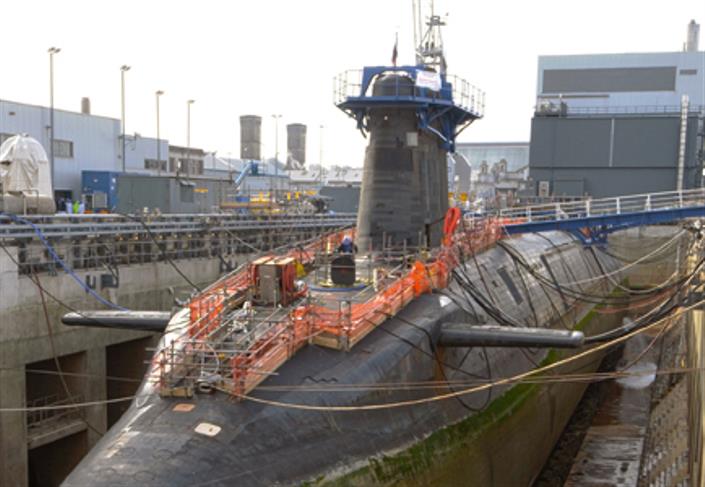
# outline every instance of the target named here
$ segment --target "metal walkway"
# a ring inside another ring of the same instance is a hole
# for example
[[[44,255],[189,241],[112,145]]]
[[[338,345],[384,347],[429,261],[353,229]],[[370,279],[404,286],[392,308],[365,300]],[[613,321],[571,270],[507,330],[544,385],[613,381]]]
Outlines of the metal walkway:
[[[37,233],[30,223],[34,225],[47,237],[79,237],[106,235],[111,236],[126,236],[145,233],[147,227],[152,234],[191,234],[195,232],[244,231],[252,231],[268,229],[313,228],[329,228],[334,229],[355,224],[356,215],[348,213],[330,215],[326,214],[274,215],[242,215],[231,213],[214,213],[212,214],[172,214],[137,216],[129,217],[118,214],[66,214],[44,215],[19,215],[26,223],[15,223],[9,216],[0,214],[0,239],[32,238]]]
[[[705,217],[705,187],[688,190],[623,196],[599,199],[589,199],[560,203],[552,203],[500,210],[500,217],[506,221],[504,227],[508,235],[556,230],[568,231],[576,235],[586,244],[605,241],[606,235],[614,231],[630,227],[671,222],[693,217]]]

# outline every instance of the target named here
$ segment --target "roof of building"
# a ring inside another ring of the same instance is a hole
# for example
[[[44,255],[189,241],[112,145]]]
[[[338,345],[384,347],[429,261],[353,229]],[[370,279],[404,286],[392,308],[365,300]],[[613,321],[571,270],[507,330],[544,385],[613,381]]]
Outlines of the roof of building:
[[[292,183],[312,183],[319,182],[321,178],[320,170],[300,169],[302,170],[294,170],[288,171],[289,177]]]
[[[79,115],[98,118],[120,123],[120,119],[118,118],[90,113],[87,114],[80,111],[76,111],[58,108],[54,107],[54,113],[64,113],[74,115]],[[22,106],[39,109],[49,110],[51,108],[46,106],[13,101],[10,100],[0,99],[0,103],[7,103]]]

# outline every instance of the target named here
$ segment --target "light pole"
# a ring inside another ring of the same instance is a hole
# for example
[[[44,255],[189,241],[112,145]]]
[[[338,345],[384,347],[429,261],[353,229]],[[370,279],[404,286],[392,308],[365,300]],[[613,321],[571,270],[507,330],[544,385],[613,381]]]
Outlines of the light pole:
[[[52,198],[54,197],[55,185],[55,173],[54,150],[54,94],[53,71],[53,59],[54,55],[59,53],[62,49],[54,47],[50,47],[48,50],[49,55],[50,73],[50,144],[50,166],[52,194]]]
[[[126,65],[122,65],[120,69],[121,71],[121,116],[122,120],[121,123],[122,127],[121,131],[122,145],[122,172],[126,172],[126,141],[125,139],[126,135],[125,98],[125,73],[130,70],[130,66]]]
[[[319,165],[320,169],[319,176],[319,182],[321,189],[323,186],[323,138],[324,124],[319,126],[320,131],[319,142]]]
[[[157,158],[158,174],[161,175],[161,163],[160,140],[160,96],[164,94],[165,91],[159,90],[155,92],[156,100],[156,111],[157,133],[157,141],[156,139],[157,147]]]
[[[280,114],[273,114],[272,116],[275,121],[275,162],[274,160],[275,168],[275,200],[276,198],[276,190],[278,190],[279,183],[278,178],[278,159],[279,153],[278,149],[279,139],[278,131],[279,123],[279,119],[283,116]]]
[[[191,158],[190,155],[190,139],[191,117],[191,105],[196,101],[190,98],[187,102],[187,144],[186,159],[187,163],[186,164],[186,168],[187,174],[189,173],[190,163]]]
[[[190,148],[190,137],[191,117],[191,105],[196,101],[192,99],[191,99],[187,101],[187,148]]]

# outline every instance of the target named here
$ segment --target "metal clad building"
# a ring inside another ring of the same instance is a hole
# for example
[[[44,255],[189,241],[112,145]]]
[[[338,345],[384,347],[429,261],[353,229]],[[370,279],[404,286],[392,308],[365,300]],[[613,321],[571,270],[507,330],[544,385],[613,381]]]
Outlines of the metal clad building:
[[[604,197],[625,194],[676,190],[678,186],[677,178],[681,149],[681,126],[685,133],[683,188],[701,186],[703,159],[703,118],[705,111],[705,52],[693,52],[559,56],[543,56],[539,58],[536,113],[533,117],[529,158],[530,176],[535,192],[541,196],[581,196]],[[684,95],[688,100],[687,110],[682,112]]]
[[[224,201],[231,186],[230,182],[226,180],[198,177],[186,179],[174,176],[155,176],[126,173],[118,176],[118,211],[126,213],[158,210],[162,213],[204,213],[216,211],[220,203]]]
[[[98,170],[116,170],[116,166],[120,125],[116,119],[60,110],[55,110],[55,138],[54,151],[56,180],[54,186],[56,190],[71,191],[75,195],[80,195],[81,179],[81,170],[88,168]],[[39,141],[49,154],[50,143],[49,130],[50,113],[49,108],[0,100],[0,143],[10,136],[20,133],[25,133]]]
[[[54,119],[55,123],[54,149],[55,167],[55,190],[64,196],[70,196],[73,200],[81,197],[81,172],[85,170],[108,171],[122,171],[122,151],[120,135],[120,120],[113,118],[55,109]],[[25,133],[39,141],[49,154],[50,141],[50,108],[8,101],[0,100],[0,143],[14,134]],[[127,171],[157,172],[157,166],[149,161],[156,163],[156,140],[136,135],[127,135],[125,144],[127,167]],[[160,143],[162,160],[166,159],[169,148],[168,141],[161,139]]]
[[[627,116],[621,115],[586,118],[535,116],[532,122],[532,132],[530,176],[535,184],[548,180],[551,194],[557,196],[580,196],[588,194],[594,197],[603,197],[626,194],[676,190],[676,181],[679,146],[680,120],[679,114],[653,116]],[[694,114],[688,118],[687,139],[685,156],[684,189],[700,186],[700,170],[702,163],[697,155],[702,139],[697,136],[699,120]]]
[[[537,100],[539,104],[544,100],[555,101],[561,98],[574,111],[581,108],[590,111],[601,109],[617,112],[642,107],[642,111],[654,111],[664,107],[680,107],[681,95],[688,94],[691,105],[705,106],[705,51],[694,52],[644,53],[544,56],[539,56],[538,69]]]

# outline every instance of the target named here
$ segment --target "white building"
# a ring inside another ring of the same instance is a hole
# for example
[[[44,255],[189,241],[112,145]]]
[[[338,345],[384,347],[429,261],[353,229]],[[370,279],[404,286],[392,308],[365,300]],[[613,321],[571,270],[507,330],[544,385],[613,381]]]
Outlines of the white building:
[[[250,162],[240,159],[217,157],[198,148],[170,146],[168,140],[144,137],[137,133],[125,135],[125,165],[122,158],[121,123],[119,119],[86,113],[54,109],[54,124],[55,196],[74,199],[81,198],[81,172],[86,170],[139,173],[143,174],[180,175],[186,177],[204,175],[226,179],[239,175]],[[0,100],[0,143],[15,134],[24,133],[38,140],[49,154],[50,136],[50,108]],[[272,188],[283,190],[289,189],[288,174],[283,163],[267,160],[257,162],[257,172],[242,179],[240,190],[246,193],[268,191]]]
[[[546,109],[552,104],[557,110],[562,101],[570,114],[625,113],[652,113],[662,111],[679,111],[683,95],[688,95],[690,106],[705,107],[705,51],[695,51],[677,52],[599,54],[579,55],[540,56],[538,61],[537,110]]]
[[[54,114],[54,141],[55,179],[54,184],[55,194],[74,199],[80,197],[81,187],[81,171],[86,170],[111,171],[122,171],[122,147],[120,135],[120,119],[55,109]],[[50,108],[8,101],[0,100],[0,143],[15,134],[24,133],[38,140],[50,154]],[[147,167],[149,159],[156,159],[156,140],[137,135],[127,135],[125,144],[126,160],[126,170],[131,171],[152,171]],[[167,158],[169,148],[167,140],[160,140],[161,159]]]

